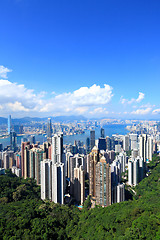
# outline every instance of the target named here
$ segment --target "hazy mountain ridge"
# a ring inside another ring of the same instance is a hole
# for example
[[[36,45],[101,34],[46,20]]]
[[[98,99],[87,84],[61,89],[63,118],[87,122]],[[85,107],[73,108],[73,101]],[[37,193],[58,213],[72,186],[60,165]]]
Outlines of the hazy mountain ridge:
[[[23,118],[13,118],[12,120],[12,124],[20,124],[27,123],[35,121],[36,122],[46,122],[48,118],[48,117],[41,118],[35,117],[25,117]],[[86,120],[88,119],[83,116],[76,116],[72,115],[74,116],[62,116],[50,117],[53,122],[54,122],[75,121]],[[1,117],[0,118],[0,124],[7,124],[8,120],[7,118]]]

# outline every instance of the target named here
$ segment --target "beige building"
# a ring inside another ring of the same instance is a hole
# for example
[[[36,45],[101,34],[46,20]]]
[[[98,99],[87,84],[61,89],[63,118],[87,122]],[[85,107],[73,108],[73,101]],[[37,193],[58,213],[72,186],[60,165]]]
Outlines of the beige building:
[[[99,160],[99,152],[97,147],[95,146],[92,150],[89,156],[89,193],[94,199],[95,195],[96,181],[96,165]]]
[[[103,206],[107,206],[111,205],[111,167],[106,162],[106,160],[104,156],[102,158],[101,156],[100,163],[99,161],[96,165],[96,204],[99,205]]]

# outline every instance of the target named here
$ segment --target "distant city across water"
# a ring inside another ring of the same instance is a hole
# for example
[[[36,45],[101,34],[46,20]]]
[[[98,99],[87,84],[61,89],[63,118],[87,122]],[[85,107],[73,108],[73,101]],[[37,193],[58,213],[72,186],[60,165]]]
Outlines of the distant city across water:
[[[111,137],[113,133],[114,134],[117,134],[124,135],[128,133],[129,132],[126,128],[127,125],[111,124],[113,125],[107,125],[103,126],[103,127],[105,131],[105,136],[107,136]],[[64,144],[74,144],[74,141],[82,141],[85,145],[86,141],[86,138],[89,137],[90,137],[90,130],[86,130],[85,133],[81,134],[73,135],[68,135],[63,137],[63,140]],[[35,135],[35,140],[40,142],[40,144],[41,144],[47,140],[46,135],[47,134],[42,134],[44,135]],[[4,144],[3,145],[3,147],[7,147],[5,146],[9,145],[9,138],[2,138],[4,139],[0,139],[0,143]],[[96,127],[98,128],[95,128],[95,137],[97,140],[100,136],[100,127]],[[17,144],[21,144],[22,139],[28,137],[28,135],[23,135],[25,136],[18,136],[17,139]]]

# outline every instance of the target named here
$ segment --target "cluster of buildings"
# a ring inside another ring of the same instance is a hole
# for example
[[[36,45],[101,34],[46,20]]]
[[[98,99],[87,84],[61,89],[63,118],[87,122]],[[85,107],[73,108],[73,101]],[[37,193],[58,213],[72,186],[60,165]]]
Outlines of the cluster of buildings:
[[[122,173],[126,172],[128,169],[128,185],[133,186],[137,185],[145,176],[146,172],[146,165],[147,161],[151,161],[153,152],[157,152],[158,141],[157,140],[157,131],[155,135],[150,133],[138,132],[140,133],[135,132],[124,135],[112,135],[112,137],[105,136],[104,128],[101,128],[100,132],[100,138],[95,139],[95,130],[91,129],[90,132],[90,137],[86,139],[86,145],[79,141],[73,144],[65,145],[63,143],[63,133],[58,133],[54,134],[51,121],[52,120],[48,119],[47,128],[47,141],[42,144],[36,143],[34,137],[28,141],[21,142],[20,150],[17,146],[16,141],[16,137],[8,127],[9,134],[11,137],[10,147],[4,150],[0,144],[0,173],[3,174],[5,169],[11,169],[13,173],[20,177],[27,178],[34,178],[41,187],[41,199],[48,199],[57,203],[64,204],[66,197],[71,200],[68,201],[83,205],[88,193],[91,197],[92,205],[108,206],[125,200],[125,185],[121,180]]]

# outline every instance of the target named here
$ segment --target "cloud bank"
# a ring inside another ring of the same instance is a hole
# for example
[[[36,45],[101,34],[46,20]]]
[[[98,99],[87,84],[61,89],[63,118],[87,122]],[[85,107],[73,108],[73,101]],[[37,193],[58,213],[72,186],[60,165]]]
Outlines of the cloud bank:
[[[123,104],[127,104],[138,103],[142,101],[144,99],[145,95],[144,93],[140,92],[139,91],[139,95],[137,99],[133,98],[130,100],[126,99],[122,97],[121,96],[120,102]]]
[[[44,116],[53,115],[53,116],[60,115],[71,115],[75,114],[81,115],[85,114],[86,115],[93,114],[97,116],[107,113],[105,106],[110,102],[113,96],[112,87],[106,84],[102,87],[95,84],[89,87],[82,87],[72,92],[65,92],[61,94],[56,95],[56,93],[52,94],[52,97],[48,99],[45,98],[46,93],[42,92],[36,95],[33,89],[28,89],[22,84],[12,83],[11,81],[4,79],[0,79],[0,114],[3,115],[15,113],[20,113],[24,115],[31,115]],[[99,109],[99,111],[96,110]]]
[[[53,88],[48,94],[44,91],[37,94],[35,93],[34,89],[27,89],[24,85],[9,81],[7,78],[7,73],[12,71],[4,66],[0,66],[0,77],[4,79],[0,79],[0,116],[5,116],[5,117],[9,114],[13,114],[14,117],[33,116],[37,116],[41,117],[46,116],[52,116],[75,115],[84,115],[88,117],[94,117],[127,116],[143,116],[148,114],[156,115],[160,114],[160,110],[159,106],[153,105],[149,103],[141,105],[141,107],[139,103],[145,98],[145,93],[139,92],[138,98],[133,98],[129,100],[121,97],[120,101],[123,105],[123,106],[116,103],[114,107],[111,101],[113,97],[113,89],[110,85],[106,84],[102,86],[95,84],[91,86],[85,86],[78,89],[72,92],[65,92],[57,95]],[[48,98],[48,96],[52,96]]]
[[[7,73],[13,71],[1,65],[0,68],[0,76],[1,78],[5,78],[6,80],[7,76]]]

